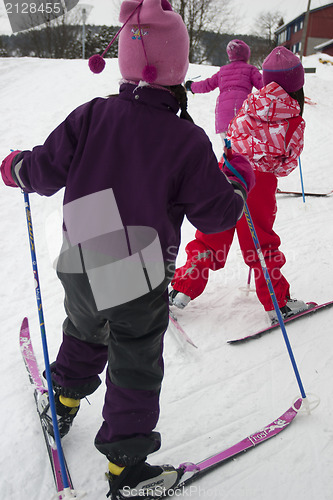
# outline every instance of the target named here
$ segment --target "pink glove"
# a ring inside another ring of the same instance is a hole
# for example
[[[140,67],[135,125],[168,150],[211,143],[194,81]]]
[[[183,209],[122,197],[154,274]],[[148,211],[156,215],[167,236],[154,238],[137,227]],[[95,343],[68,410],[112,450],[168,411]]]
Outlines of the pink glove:
[[[252,167],[248,160],[242,155],[238,154],[228,154],[228,158],[226,162],[224,156],[219,163],[221,169],[229,179],[230,181],[235,182],[241,185],[245,190],[247,194],[251,191],[255,184],[255,175]],[[241,179],[236,175],[240,173]],[[231,166],[231,169],[228,165],[228,162]],[[232,172],[234,168],[236,172]]]
[[[11,169],[12,163],[14,159],[21,151],[17,150],[12,152],[2,161],[0,168],[3,181],[7,186],[14,187],[18,187],[13,178],[11,173]]]

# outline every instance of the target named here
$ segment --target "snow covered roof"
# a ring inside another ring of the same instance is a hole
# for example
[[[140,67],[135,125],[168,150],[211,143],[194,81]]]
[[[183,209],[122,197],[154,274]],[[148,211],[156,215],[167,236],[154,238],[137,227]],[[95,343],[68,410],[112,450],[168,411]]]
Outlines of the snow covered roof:
[[[319,50],[323,48],[325,48],[333,44],[333,39],[331,39],[315,46],[314,48],[315,50]]]

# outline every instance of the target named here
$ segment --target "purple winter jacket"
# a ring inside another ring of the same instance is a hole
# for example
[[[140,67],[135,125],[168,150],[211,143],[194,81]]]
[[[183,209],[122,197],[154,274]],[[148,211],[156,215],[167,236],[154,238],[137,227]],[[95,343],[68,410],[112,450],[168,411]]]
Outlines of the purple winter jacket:
[[[77,108],[52,132],[43,145],[37,146],[30,151],[23,151],[13,170],[15,178],[24,190],[50,196],[65,187],[64,205],[87,195],[112,188],[124,226],[148,226],[154,228],[158,233],[164,258],[168,261],[175,261],[180,241],[180,229],[185,216],[201,232],[210,233],[223,231],[235,225],[243,210],[243,200],[220,170],[209,139],[202,129],[190,122],[179,118],[177,114],[179,107],[175,98],[169,91],[136,86],[126,83],[121,85],[119,97],[97,98]]]
[[[193,82],[190,90],[194,93],[207,93],[219,87],[220,93],[217,100],[215,111],[215,125],[216,133],[221,133],[226,131],[230,122],[235,116],[250,92],[252,91],[252,87],[259,89],[263,87],[262,76],[257,68],[243,61],[235,61],[221,67],[219,71],[210,78],[197,82]]]

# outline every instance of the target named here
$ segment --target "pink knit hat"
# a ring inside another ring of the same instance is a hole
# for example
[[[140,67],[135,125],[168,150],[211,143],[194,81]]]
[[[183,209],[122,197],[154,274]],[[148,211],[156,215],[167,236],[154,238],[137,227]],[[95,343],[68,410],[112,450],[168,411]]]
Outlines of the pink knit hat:
[[[189,65],[189,36],[185,25],[180,15],[175,13],[167,0],[144,0],[141,6],[123,29],[119,38],[118,55],[120,72],[125,79],[137,81],[141,80],[162,85],[176,85],[183,82]],[[120,21],[123,23],[137,2],[132,0],[126,0],[121,4]]]
[[[265,86],[271,82],[275,82],[281,86],[286,92],[295,92],[304,86],[304,69],[299,58],[289,50],[283,46],[279,46],[274,48],[264,61],[262,66],[263,74],[263,82]]]
[[[102,55],[103,57],[119,33],[118,56],[118,61],[121,74],[125,79],[137,82],[141,80],[161,85],[177,85],[183,82],[189,65],[189,36],[185,25],[180,15],[174,12],[168,0],[126,0],[122,2],[119,20],[124,24]],[[89,61],[90,69],[94,72],[100,72],[105,65],[100,56],[92,56]]]
[[[243,61],[247,62],[250,58],[251,53],[250,48],[244,41],[238,39],[234,39],[229,42],[226,49],[228,57],[230,61],[230,62],[237,61]]]

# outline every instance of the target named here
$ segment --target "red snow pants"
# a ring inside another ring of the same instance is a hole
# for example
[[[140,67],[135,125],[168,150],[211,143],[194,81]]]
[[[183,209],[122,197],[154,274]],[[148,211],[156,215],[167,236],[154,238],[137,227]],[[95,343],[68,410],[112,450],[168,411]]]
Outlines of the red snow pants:
[[[243,215],[235,227],[221,233],[205,234],[197,230],[195,235],[195,239],[186,246],[187,260],[186,264],[176,270],[172,283],[173,288],[190,296],[192,300],[199,296],[204,290],[207,284],[209,276],[209,270],[218,270],[225,266],[228,254],[236,230],[244,261],[251,269],[254,276],[257,296],[266,311],[275,309],[268,290],[261,266],[245,216]],[[286,261],[284,254],[279,250],[280,238],[273,230],[277,207],[276,200],[277,178],[271,173],[255,172],[257,182],[248,197],[247,203],[253,221],[279,306],[283,307],[289,297],[289,284],[282,274],[281,269]]]

